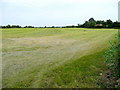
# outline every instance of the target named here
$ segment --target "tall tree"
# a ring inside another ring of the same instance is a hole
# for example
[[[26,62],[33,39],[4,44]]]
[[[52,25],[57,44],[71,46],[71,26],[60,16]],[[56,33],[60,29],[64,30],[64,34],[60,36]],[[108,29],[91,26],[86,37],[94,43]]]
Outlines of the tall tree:
[[[108,28],[112,28],[114,26],[112,25],[113,23],[110,19],[106,21],[107,26]]]

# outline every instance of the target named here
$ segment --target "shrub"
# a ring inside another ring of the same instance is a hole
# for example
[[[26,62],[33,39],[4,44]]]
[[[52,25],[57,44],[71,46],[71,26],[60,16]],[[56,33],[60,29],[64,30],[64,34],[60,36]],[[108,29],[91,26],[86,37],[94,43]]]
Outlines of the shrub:
[[[106,73],[105,77],[106,77],[108,82],[110,83],[106,85],[108,86],[106,87],[109,87],[109,85],[113,87],[120,87],[120,37],[118,36],[117,36],[115,41],[111,42],[110,40],[110,46],[108,50],[105,54],[106,60],[106,64],[108,68],[109,72]]]

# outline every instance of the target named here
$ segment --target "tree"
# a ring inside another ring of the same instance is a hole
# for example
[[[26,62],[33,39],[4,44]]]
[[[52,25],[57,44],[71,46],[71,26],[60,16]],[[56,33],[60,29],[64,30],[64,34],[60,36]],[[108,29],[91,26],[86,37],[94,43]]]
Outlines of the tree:
[[[83,25],[86,29],[87,28],[89,27],[88,23],[90,22],[86,21],[85,22]]]
[[[93,19],[95,18],[91,18],[90,17],[89,22],[97,22]]]
[[[106,22],[104,21],[99,20],[97,21],[96,22],[97,25],[95,26],[99,28],[99,27],[100,23],[102,26],[100,26],[100,28],[106,28]]]
[[[80,24],[77,25],[80,26]]]
[[[55,28],[55,26],[50,27],[53,28]]]
[[[106,21],[107,26],[108,28],[112,28],[114,26],[112,25],[113,23],[110,19]]]
[[[11,26],[9,25],[7,25],[6,28],[11,28]]]
[[[95,18],[91,18],[82,25],[86,28],[94,28],[96,25],[96,21],[93,19]]]
[[[108,24],[112,24],[112,21],[110,19],[105,22]]]
[[[88,23],[89,27],[90,28],[94,28],[96,24],[96,22],[92,21]]]
[[[116,22],[118,21],[114,22],[113,23],[113,27],[115,28],[119,28],[120,26],[120,22]]]
[[[17,25],[12,25],[11,28],[21,28],[21,26]]]
[[[23,28],[34,28],[34,26],[26,26]]]

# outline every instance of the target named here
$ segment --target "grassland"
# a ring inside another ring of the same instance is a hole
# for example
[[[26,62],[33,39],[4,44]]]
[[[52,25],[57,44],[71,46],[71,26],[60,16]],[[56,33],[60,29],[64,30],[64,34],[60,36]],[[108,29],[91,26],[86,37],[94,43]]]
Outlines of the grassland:
[[[19,29],[3,29],[2,32],[2,45],[3,43],[2,49],[3,55],[2,53],[3,63],[3,88],[28,88],[32,87],[33,88],[48,87],[48,88],[52,87],[52,88],[56,87],[60,88],[65,87],[65,88],[69,87],[73,87],[92,88],[101,87],[97,84],[100,76],[100,73],[106,70],[105,62],[104,64],[105,59],[103,56],[104,52],[106,51],[109,46],[108,40],[109,41],[114,39],[115,34],[117,34],[117,30],[113,29],[92,29],[66,28],[68,29],[62,28],[43,28],[39,29],[39,28],[32,29],[28,28],[24,29],[25,28],[21,28]]]

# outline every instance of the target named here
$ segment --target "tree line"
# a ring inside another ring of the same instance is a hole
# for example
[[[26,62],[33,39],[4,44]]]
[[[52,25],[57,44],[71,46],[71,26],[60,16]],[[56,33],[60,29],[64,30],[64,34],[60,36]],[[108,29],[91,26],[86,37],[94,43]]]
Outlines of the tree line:
[[[116,29],[120,28],[120,22],[116,21],[117,22],[114,22],[111,20],[110,19],[105,21],[103,20],[104,21],[100,20],[96,20],[98,21],[94,20],[94,18],[90,18],[87,22],[86,20],[84,24],[78,24],[77,26],[71,25],[73,26],[66,26],[66,28],[118,28]]]
[[[9,25],[5,26],[0,26],[0,28],[34,28],[34,26],[27,26],[23,27],[18,25]]]
[[[90,18],[87,22],[86,20],[85,23],[76,25],[75,27],[75,25],[69,26],[61,26],[63,27],[55,26],[50,27],[44,26],[46,27],[41,27],[27,26],[23,27],[18,25],[10,25],[4,26],[0,26],[0,28],[116,28],[116,29],[120,28],[120,22],[116,21],[117,22],[114,22],[111,20],[110,19],[105,21],[103,20],[97,20],[97,21],[93,19],[95,18]]]

